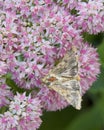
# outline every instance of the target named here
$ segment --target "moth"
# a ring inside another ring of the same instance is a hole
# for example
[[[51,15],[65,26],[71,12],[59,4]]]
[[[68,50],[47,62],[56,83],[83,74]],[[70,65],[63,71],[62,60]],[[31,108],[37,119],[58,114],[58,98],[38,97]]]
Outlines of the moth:
[[[55,91],[59,94],[71,105],[77,109],[80,109],[81,107],[82,96],[80,83],[80,78],[78,74],[78,60],[77,49],[75,47],[71,47],[73,48],[68,51],[67,52],[64,57],[59,64],[57,64],[54,68],[49,71],[48,75],[47,75],[42,79],[43,83],[45,83],[48,87],[49,88]]]

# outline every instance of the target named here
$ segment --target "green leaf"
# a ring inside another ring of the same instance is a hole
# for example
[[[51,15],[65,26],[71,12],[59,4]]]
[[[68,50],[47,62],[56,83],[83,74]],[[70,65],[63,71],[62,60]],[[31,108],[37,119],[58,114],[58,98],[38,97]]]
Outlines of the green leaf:
[[[98,47],[98,51],[101,64],[101,70],[100,68],[101,72],[98,76],[97,81],[96,80],[89,91],[91,93],[95,93],[93,94],[98,93],[100,92],[104,94],[104,39],[102,42]]]
[[[0,110],[0,114],[2,114],[9,109],[5,106],[3,107],[1,107]]]
[[[71,106],[67,107],[67,108],[60,111],[52,112],[47,112],[43,113],[42,120],[43,122],[40,128],[38,129],[41,130],[65,130],[65,128],[71,121],[72,120],[78,115],[79,115],[81,111],[76,110],[72,107]]]
[[[104,67],[104,38],[102,42],[98,47],[98,51],[100,60],[103,67]]]
[[[20,54],[20,55],[16,57],[18,61],[22,62],[23,60],[24,62],[24,58],[23,54]]]
[[[95,81],[89,91],[90,93],[94,93],[94,94],[99,92],[103,92],[104,94],[104,67],[101,67],[101,72],[98,77],[97,81]]]
[[[89,34],[85,32],[83,35],[84,41],[89,43],[95,46],[99,46],[100,43],[101,45],[104,35],[103,33],[101,33],[94,35],[95,34],[91,35],[93,34]]]
[[[77,118],[70,123],[72,124],[68,124],[70,125],[64,130],[103,130],[104,126],[104,107],[103,109],[104,105],[104,97],[103,100],[99,101],[96,105],[97,106],[93,106],[91,109],[87,109],[81,113],[78,117],[75,117]]]

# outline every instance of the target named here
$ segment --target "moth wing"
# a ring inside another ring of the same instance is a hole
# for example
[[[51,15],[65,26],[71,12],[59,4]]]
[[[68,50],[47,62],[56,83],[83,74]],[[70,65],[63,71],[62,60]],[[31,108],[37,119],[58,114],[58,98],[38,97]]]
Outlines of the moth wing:
[[[68,51],[60,63],[53,69],[52,69],[50,73],[52,74],[52,73],[60,76],[67,77],[73,77],[77,75],[78,71],[78,66],[77,57],[75,51],[74,52],[72,48],[71,50]]]
[[[81,88],[78,81],[76,80],[67,80],[69,81],[65,81],[59,82],[61,81],[57,82],[59,81],[55,82],[54,82],[48,87],[50,88],[57,92],[58,93],[63,97],[64,97],[65,101],[66,99],[68,103],[77,109],[80,109],[81,107],[81,100],[82,102],[81,93]]]

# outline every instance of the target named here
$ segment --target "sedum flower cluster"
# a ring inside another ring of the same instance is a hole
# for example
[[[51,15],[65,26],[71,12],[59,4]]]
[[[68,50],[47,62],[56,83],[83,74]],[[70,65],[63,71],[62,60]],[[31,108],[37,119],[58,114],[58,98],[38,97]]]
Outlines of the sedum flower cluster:
[[[41,121],[40,117],[42,113],[40,102],[41,101],[37,98],[32,99],[30,94],[29,97],[28,95],[27,97],[25,93],[21,94],[21,96],[18,92],[17,94],[12,100],[9,105],[9,110],[2,115],[0,115],[0,129],[7,130],[29,130],[27,129],[36,130],[40,125]]]
[[[0,129],[5,130],[33,130],[38,129],[42,121],[41,122],[40,116],[42,115],[42,111],[46,110],[49,111],[54,111],[62,109],[69,105],[65,99],[56,92],[54,90],[50,90],[47,86],[42,84],[42,78],[48,74],[49,70],[55,67],[55,63],[62,58],[63,58],[67,50],[70,50],[74,45],[77,49],[79,69],[78,74],[80,77],[80,83],[83,94],[90,88],[92,84],[97,78],[97,76],[100,72],[100,66],[98,54],[97,49],[93,47],[88,43],[84,41],[83,33],[96,34],[104,31],[104,4],[103,0],[89,0],[86,2],[79,0],[0,0],[0,106],[1,110],[0,119]],[[2,112],[2,109],[5,109],[5,112]]]

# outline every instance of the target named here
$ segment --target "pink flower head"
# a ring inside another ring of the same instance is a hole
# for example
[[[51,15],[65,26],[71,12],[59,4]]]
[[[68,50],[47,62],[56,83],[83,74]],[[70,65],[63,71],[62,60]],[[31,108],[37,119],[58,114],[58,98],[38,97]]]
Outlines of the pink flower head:
[[[82,39],[80,35],[81,30],[76,30],[76,29],[72,27],[71,23],[73,22],[73,16],[66,10],[55,3],[51,4],[51,6],[50,7],[51,0],[34,1],[36,2],[31,1],[17,0],[18,1],[10,0],[5,0],[1,6],[2,6],[1,21],[1,26],[3,26],[3,28],[1,28],[2,32],[0,41],[2,45],[1,55],[1,61],[3,61],[2,66],[0,70],[2,69],[2,73],[8,71],[12,74],[12,78],[16,83],[19,86],[24,88],[29,89],[36,87],[40,87],[41,83],[40,79],[45,75],[54,64],[55,60],[61,56],[62,57],[65,53],[66,49],[71,47],[72,44],[76,45],[80,43]]]
[[[13,101],[11,101],[9,106],[9,110],[2,115],[0,115],[0,129],[5,130],[17,130],[15,129],[22,130],[36,130],[40,125],[42,121],[41,121],[40,117],[42,114],[40,102],[41,101],[37,98],[32,99],[30,95],[28,96],[26,96],[24,92],[21,96],[21,94],[17,93],[16,97],[15,95]]]

